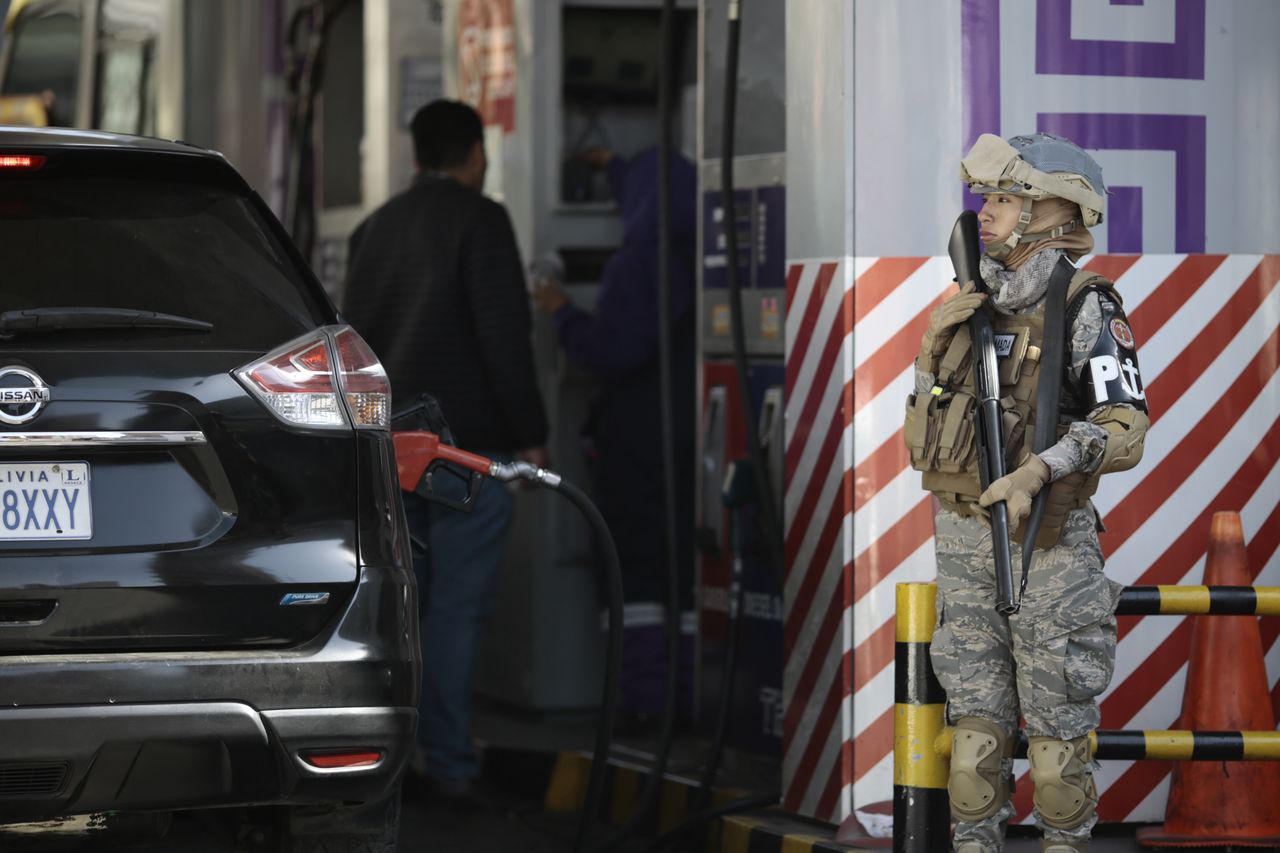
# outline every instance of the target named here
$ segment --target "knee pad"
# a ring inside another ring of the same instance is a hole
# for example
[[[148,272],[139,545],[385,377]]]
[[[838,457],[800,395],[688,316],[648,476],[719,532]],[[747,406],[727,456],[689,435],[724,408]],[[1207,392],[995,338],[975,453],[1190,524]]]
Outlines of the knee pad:
[[[1041,849],[1042,853],[1087,853],[1088,845],[1081,842],[1070,844],[1063,842],[1053,842],[1042,840],[1041,845]]]
[[[1046,737],[1030,737],[1028,751],[1031,778],[1034,786],[1033,801],[1044,824],[1055,829],[1069,830],[1087,822],[1096,810],[1097,797],[1095,784],[1089,769],[1090,756],[1088,736],[1067,741]]]
[[[990,721],[976,717],[963,717],[957,721],[953,734],[948,789],[952,812],[957,819],[969,822],[980,821],[996,814],[1010,795],[1011,783],[1007,762],[1011,758],[1013,743],[1001,727]]]

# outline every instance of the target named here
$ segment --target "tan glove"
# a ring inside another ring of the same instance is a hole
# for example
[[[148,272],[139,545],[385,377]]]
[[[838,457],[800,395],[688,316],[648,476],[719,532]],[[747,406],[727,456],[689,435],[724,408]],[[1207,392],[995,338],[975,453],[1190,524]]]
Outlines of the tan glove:
[[[1033,498],[1049,480],[1051,473],[1048,465],[1033,453],[1024,464],[1011,473],[999,479],[988,487],[979,498],[979,507],[985,509],[1000,501],[1006,501],[1009,523],[1012,529],[1029,515]]]
[[[931,314],[928,327],[922,339],[918,365],[921,369],[932,370],[936,361],[946,350],[955,332],[956,327],[967,321],[986,299],[986,294],[976,292],[975,284],[970,280],[955,294],[936,307]]]

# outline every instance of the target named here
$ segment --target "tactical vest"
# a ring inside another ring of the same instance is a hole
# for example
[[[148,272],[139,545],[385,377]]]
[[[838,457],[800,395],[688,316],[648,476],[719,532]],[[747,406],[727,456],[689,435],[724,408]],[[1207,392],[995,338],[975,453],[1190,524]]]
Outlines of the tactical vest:
[[[968,323],[959,326],[940,360],[934,391],[914,394],[908,398],[904,432],[912,467],[922,473],[923,487],[938,498],[943,507],[971,517],[982,490],[979,483],[972,348]],[[1009,316],[993,310],[992,323],[996,340],[1005,446],[1005,470],[1012,473],[1032,452],[1036,416],[1035,404],[1044,335],[1044,300],[1034,312]],[[1036,547],[1048,548],[1056,544],[1069,511],[1084,506],[1096,491],[1100,476],[1074,472],[1051,484]],[[1120,301],[1111,281],[1084,270],[1076,272],[1069,285],[1065,305],[1070,306],[1088,289],[1104,290],[1110,298]],[[1070,332],[1068,328],[1062,370],[1069,364]],[[1022,541],[1022,525],[1011,534],[1015,541]],[[1058,437],[1066,433],[1069,424],[1059,424]]]

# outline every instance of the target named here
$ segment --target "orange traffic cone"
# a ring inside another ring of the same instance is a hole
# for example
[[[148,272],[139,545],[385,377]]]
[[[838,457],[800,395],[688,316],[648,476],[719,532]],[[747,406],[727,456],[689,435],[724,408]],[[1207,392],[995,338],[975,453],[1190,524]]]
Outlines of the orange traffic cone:
[[[1138,831],[1138,842],[1149,847],[1280,847],[1280,762],[1184,761],[1176,764],[1163,827]],[[1249,616],[1193,616],[1192,641],[1182,714],[1177,728],[1210,732],[1275,730],[1275,725],[1257,617]],[[1213,515],[1204,581],[1207,585],[1252,586],[1239,513],[1218,511]]]

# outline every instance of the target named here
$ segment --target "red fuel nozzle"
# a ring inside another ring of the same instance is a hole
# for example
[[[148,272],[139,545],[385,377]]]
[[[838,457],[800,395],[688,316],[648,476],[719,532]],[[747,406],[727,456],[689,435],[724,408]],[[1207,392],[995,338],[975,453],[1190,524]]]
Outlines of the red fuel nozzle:
[[[411,492],[416,490],[425,472],[432,462],[439,460],[453,463],[465,469],[486,476],[491,474],[493,463],[487,458],[441,443],[439,436],[431,432],[414,430],[393,432],[398,474],[401,490]]]
[[[503,482],[523,480],[537,483],[557,489],[562,481],[559,475],[525,461],[497,462],[441,442],[437,434],[426,431],[393,431],[399,482],[402,491],[417,492],[425,474],[434,461],[450,462],[468,471]]]

